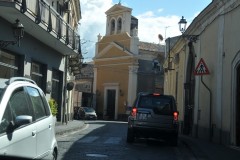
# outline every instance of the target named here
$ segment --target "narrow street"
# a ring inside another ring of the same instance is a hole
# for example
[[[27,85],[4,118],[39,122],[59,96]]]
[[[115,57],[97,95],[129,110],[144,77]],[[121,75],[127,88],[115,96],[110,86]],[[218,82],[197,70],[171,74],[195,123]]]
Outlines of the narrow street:
[[[153,160],[166,159],[181,160],[192,159],[196,159],[187,146],[183,142],[180,137],[178,147],[173,147],[162,141],[146,140],[142,139],[138,139],[135,143],[131,144],[126,143],[126,139],[127,123],[123,122],[101,121],[86,121],[86,126],[81,130],[62,135],[58,135],[57,137],[59,149],[59,155],[58,159],[65,160],[69,159],[74,160],[99,160],[103,159],[108,160],[144,160],[149,159]]]

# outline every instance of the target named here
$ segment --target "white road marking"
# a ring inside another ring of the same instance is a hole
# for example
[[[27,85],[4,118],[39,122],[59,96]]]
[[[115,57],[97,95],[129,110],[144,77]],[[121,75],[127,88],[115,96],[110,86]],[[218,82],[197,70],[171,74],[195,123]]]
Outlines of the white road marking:
[[[95,141],[101,137],[97,136],[87,136],[89,137],[85,137],[79,140],[78,139],[78,143],[91,143]],[[105,141],[102,143],[107,144],[119,144],[121,142],[122,138],[120,137],[110,137]]]
[[[109,138],[103,143],[108,144],[119,144],[121,140],[121,138],[119,137],[111,137]]]
[[[88,136],[88,137],[78,140],[79,143],[91,143],[100,137],[96,136]]]
[[[86,154],[86,156],[91,157],[104,158],[109,157],[107,155],[99,154]]]

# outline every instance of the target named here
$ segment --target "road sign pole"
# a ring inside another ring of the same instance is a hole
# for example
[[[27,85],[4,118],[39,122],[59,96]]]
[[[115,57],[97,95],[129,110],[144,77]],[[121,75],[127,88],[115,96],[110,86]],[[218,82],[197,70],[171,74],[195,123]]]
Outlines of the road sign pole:
[[[210,101],[209,116],[209,140],[211,143],[212,140],[213,132],[212,128],[213,130],[212,125],[212,93],[210,89],[204,82],[202,77],[204,76],[201,76],[201,81],[202,83],[206,88],[209,92],[210,96]]]

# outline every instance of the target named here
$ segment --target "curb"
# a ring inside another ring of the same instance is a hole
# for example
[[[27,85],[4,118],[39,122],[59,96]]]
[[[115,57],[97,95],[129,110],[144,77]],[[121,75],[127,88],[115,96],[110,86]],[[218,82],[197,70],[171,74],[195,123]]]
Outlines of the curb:
[[[69,129],[67,125],[64,126],[67,128],[60,131],[57,131],[57,126],[62,126],[60,125],[56,125],[55,130],[55,135],[63,135],[67,133],[73,132],[79,130],[80,130],[86,126],[86,125],[83,121],[82,125],[80,125],[76,127],[69,127]]]
[[[207,159],[209,158],[202,150],[198,145],[195,144],[197,143],[192,142],[192,141],[189,137],[181,136],[181,140],[182,138],[181,142],[189,151],[193,156],[194,158],[198,160],[199,159]]]
[[[213,142],[209,142],[204,140],[198,139],[193,138],[185,136],[181,136],[182,141],[181,141],[186,147],[193,155],[196,159],[203,160],[201,159],[216,160],[214,159],[223,160],[228,160],[226,159],[234,160],[238,160],[240,156],[240,151],[231,147],[223,145],[224,144],[217,144]],[[239,147],[234,147],[237,148]]]

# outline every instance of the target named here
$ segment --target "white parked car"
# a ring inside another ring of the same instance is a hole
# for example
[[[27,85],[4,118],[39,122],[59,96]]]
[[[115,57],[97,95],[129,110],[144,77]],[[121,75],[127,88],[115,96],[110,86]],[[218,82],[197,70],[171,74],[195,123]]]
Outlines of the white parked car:
[[[9,79],[0,79],[0,159],[8,156],[15,157],[35,159],[57,159],[57,142],[55,136],[55,124],[56,118],[52,116],[50,108],[43,92],[37,85],[33,80],[22,77],[14,77]]]
[[[95,109],[91,107],[80,107],[78,110],[78,117],[77,117],[78,119],[93,120],[97,120],[97,115]]]

